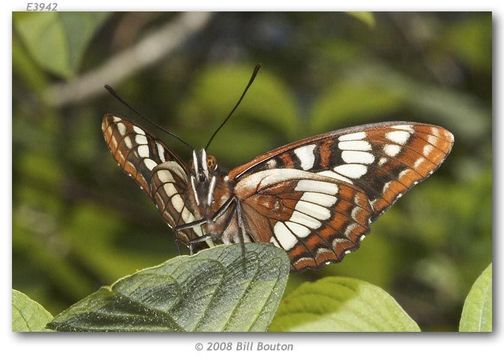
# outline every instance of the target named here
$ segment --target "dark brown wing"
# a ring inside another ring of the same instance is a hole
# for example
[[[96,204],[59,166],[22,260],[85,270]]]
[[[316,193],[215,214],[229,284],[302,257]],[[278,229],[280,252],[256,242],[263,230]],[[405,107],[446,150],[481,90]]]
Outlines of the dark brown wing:
[[[445,159],[453,146],[453,135],[443,128],[424,124],[396,122],[370,125],[346,129],[302,140],[271,151],[229,172],[229,180],[236,182],[235,193],[242,203],[247,225],[255,241],[270,242],[285,249],[289,254],[294,269],[299,270],[310,267],[317,267],[327,261],[340,261],[347,252],[356,249],[364,235],[369,231],[369,224],[413,186],[428,177]]]
[[[357,248],[364,235],[368,233],[372,210],[365,193],[353,185],[322,176],[295,169],[273,169],[256,173],[237,185],[236,191],[240,196],[246,224],[252,238],[256,241],[269,242],[287,251],[294,269],[299,270],[309,267],[318,267],[327,262],[341,261],[346,253]]]
[[[150,190],[150,186],[153,170],[159,164],[169,161],[175,161],[185,174],[187,172],[183,162],[159,140],[154,137],[140,127],[134,124],[127,119],[116,116],[107,113],[103,118],[102,123],[102,131],[106,142],[113,156],[119,165],[128,175],[132,177],[146,194],[152,198]]]
[[[366,193],[373,208],[373,220],[377,217],[413,186],[425,179],[437,169],[448,155],[453,145],[454,139],[453,135],[442,127],[426,124],[403,122],[388,122],[348,128],[308,138],[277,148],[262,155],[249,162],[230,171],[229,179],[238,182],[251,174],[270,169],[294,168],[329,177],[355,185]]]
[[[106,113],[102,122],[102,129],[105,140],[113,156],[119,165],[129,176],[133,178],[143,191],[152,199],[165,221],[171,228],[196,220],[195,210],[189,209],[187,200],[188,182],[187,169],[182,161],[160,141],[138,126],[126,119]],[[201,229],[197,227],[179,232],[180,240],[186,242],[201,235]]]

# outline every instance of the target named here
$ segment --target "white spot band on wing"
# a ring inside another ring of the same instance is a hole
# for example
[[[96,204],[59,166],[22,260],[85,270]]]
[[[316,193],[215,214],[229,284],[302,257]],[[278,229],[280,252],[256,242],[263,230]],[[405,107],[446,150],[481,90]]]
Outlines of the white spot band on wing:
[[[311,230],[308,228],[302,225],[288,221],[285,224],[295,235],[301,238],[305,238],[306,237],[311,233]]]
[[[175,182],[175,181],[170,171],[168,170],[162,169],[164,170],[159,170],[157,171],[157,175],[160,181],[164,183]]]
[[[371,145],[369,142],[362,140],[358,141],[340,141],[338,144],[338,148],[341,150],[345,150],[364,151],[371,151],[372,149]]]
[[[303,225],[312,229],[317,229],[321,227],[322,223],[316,219],[310,216],[305,214],[298,211],[294,211],[291,216],[289,220],[289,221]]]
[[[289,250],[293,248],[296,244],[298,240],[286,226],[284,223],[279,221],[275,224],[274,228],[274,232],[276,237],[278,241],[285,250]]]
[[[172,183],[167,183],[163,185],[163,189],[167,197],[170,197],[177,193],[177,191],[175,187]]]
[[[337,199],[335,196],[333,196],[321,193],[311,192],[305,192],[300,199],[300,200],[309,202],[321,205],[321,206],[328,207],[332,206],[336,203]]]
[[[349,151],[347,150],[342,152],[342,159],[347,163],[353,163],[370,164],[374,162],[375,158],[372,154],[368,152],[358,151]]]
[[[145,135],[145,132],[140,128],[136,126],[133,126],[134,131],[139,134],[144,135]]]
[[[124,143],[125,143],[128,149],[132,149],[133,145],[131,140],[130,137],[125,137],[124,139]],[[112,140],[115,140],[113,137]]]
[[[315,204],[299,200],[294,208],[298,211],[303,213],[308,214],[313,217],[320,220],[325,220],[329,219],[331,215],[329,210],[326,208],[322,206]]]
[[[148,158],[149,156],[149,147],[146,145],[139,145],[137,149],[138,155],[143,158]]]
[[[394,157],[401,151],[401,147],[399,145],[393,144],[386,144],[383,149],[384,153],[390,157]]]
[[[159,159],[160,157],[161,162],[165,162],[166,160],[164,152],[164,148],[161,143],[156,142],[156,145],[158,153]]]
[[[345,165],[340,165],[335,167],[334,170],[335,171],[345,176],[353,179],[357,179],[361,177],[367,173],[367,166],[360,164],[343,164]]]
[[[298,159],[300,160],[301,166],[304,170],[308,170],[312,168],[314,164],[315,160],[314,150],[316,146],[317,145],[311,144],[313,145],[308,145],[300,147],[294,150],[294,152]]]
[[[183,199],[182,198],[179,194],[175,194],[171,199],[172,205],[174,206],[175,210],[179,212],[183,209],[184,205]]]
[[[144,135],[136,135],[135,138],[135,142],[138,144],[142,144],[146,145],[148,144],[147,137]]]
[[[144,158],[144,163],[146,167],[150,170],[151,170],[158,165],[157,164],[157,163],[151,159],[147,158],[145,160]]]
[[[337,184],[326,182],[314,180],[300,180],[297,184],[295,191],[312,192],[318,192],[333,195],[337,194],[339,189]]]
[[[355,132],[357,133],[352,133],[340,136],[338,139],[340,141],[359,140],[366,138],[366,133],[364,132]]]
[[[122,122],[118,122],[116,125],[118,130],[122,137],[123,136],[126,134],[126,127]]]
[[[389,140],[393,142],[401,145],[405,145],[411,135],[409,132],[405,131],[398,130],[396,131],[392,131],[385,134],[385,137]]]

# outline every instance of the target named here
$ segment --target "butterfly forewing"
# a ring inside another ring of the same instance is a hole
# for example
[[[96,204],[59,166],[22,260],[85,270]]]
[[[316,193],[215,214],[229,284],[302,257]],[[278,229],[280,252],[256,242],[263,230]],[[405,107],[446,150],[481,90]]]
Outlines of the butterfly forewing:
[[[107,114],[103,117],[102,127],[103,134],[110,151],[120,167],[134,179],[142,189],[151,197],[150,190],[151,179],[154,167],[166,161],[175,161],[183,167],[183,164],[174,153],[167,149],[163,143],[126,119]]]
[[[428,177],[444,160],[450,151],[453,143],[453,134],[440,127],[423,124],[399,122],[391,122],[350,128],[317,136],[296,142],[271,151],[231,171],[229,176],[239,181],[250,174],[269,169],[297,168],[355,185],[366,193],[372,206],[374,219],[389,207],[402,195],[414,185]]]
[[[178,225],[195,220],[194,214],[187,209],[186,204],[187,180],[188,174],[182,161],[159,140],[154,137],[138,126],[126,119],[106,114],[102,122],[102,130],[108,147],[120,167],[133,178],[140,187],[152,200],[156,205],[167,224],[172,228]],[[187,242],[198,235],[198,229],[187,229],[180,232],[181,240]]]

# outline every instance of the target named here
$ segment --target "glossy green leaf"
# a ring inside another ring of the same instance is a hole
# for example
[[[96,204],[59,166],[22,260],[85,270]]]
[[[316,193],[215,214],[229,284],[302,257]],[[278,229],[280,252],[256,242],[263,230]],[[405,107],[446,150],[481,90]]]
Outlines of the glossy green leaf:
[[[14,25],[24,44],[33,58],[40,67],[62,77],[70,77],[76,73],[81,63],[82,57],[93,35],[109,15],[105,13],[41,12],[34,13],[15,13],[14,18]]]
[[[121,279],[109,287],[105,287],[92,294],[55,317],[48,327],[60,331],[121,331],[150,332],[173,331],[265,331],[271,320],[279,303],[285,287],[290,268],[290,263],[285,251],[270,245],[247,243],[244,258],[240,244],[229,246],[219,246],[199,253],[193,256],[179,256],[156,267],[146,269]]]
[[[465,301],[459,327],[459,331],[464,332],[492,332],[492,298],[492,264],[490,264],[477,279],[473,285]]]
[[[342,277],[327,277],[315,282],[303,284],[283,299],[278,311],[269,329],[271,331],[310,332],[413,332],[420,331],[419,327],[390,295],[380,288],[369,283],[360,280]]]
[[[20,291],[12,290],[12,330],[16,332],[34,332],[49,331],[45,329],[46,324],[52,320],[53,316],[39,304]]]

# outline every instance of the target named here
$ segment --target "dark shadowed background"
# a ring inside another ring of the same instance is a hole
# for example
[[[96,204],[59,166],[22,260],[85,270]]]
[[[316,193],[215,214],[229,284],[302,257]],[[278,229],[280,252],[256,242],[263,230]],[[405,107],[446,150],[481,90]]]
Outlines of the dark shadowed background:
[[[352,125],[391,120],[426,122],[444,126],[455,134],[455,147],[445,163],[432,177],[411,191],[373,225],[371,232],[357,252],[347,256],[342,263],[290,276],[287,293],[303,282],[335,274],[358,278],[376,284],[391,293],[424,330],[457,330],[463,301],[472,283],[492,259],[492,19],[490,13],[143,13],[14,13],[13,24],[13,287],[28,294],[55,314],[97,289],[141,268],[158,264],[178,254],[172,234],[143,192],[116,165],[103,140],[99,124],[104,113],[113,112],[143,123],[102,89],[107,82],[143,114],[186,139],[196,147],[204,146],[213,130],[221,123],[240,95],[256,62],[264,67],[241,106],[210,147],[223,167],[234,167],[274,147],[307,136]],[[147,126],[187,160],[191,153],[173,139]]]

